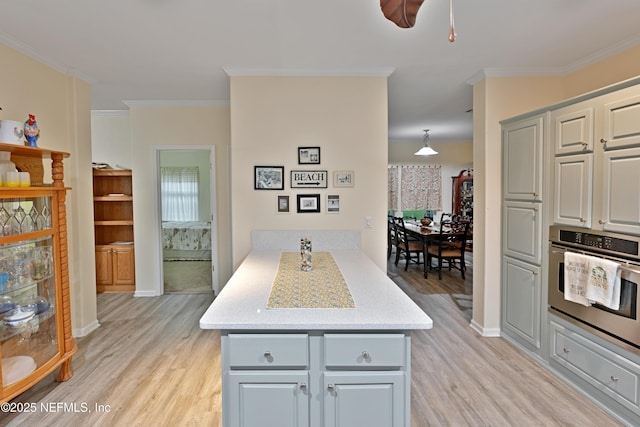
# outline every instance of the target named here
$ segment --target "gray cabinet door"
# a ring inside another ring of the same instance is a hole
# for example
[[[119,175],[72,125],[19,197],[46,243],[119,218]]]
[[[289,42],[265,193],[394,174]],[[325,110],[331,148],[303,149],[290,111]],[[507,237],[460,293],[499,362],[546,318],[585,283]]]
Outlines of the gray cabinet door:
[[[640,146],[640,96],[632,96],[627,98],[608,103],[604,107],[603,141],[605,150],[637,146]],[[630,93],[637,92],[637,88],[631,88],[611,96],[619,97]]]
[[[307,372],[263,371],[230,371],[229,376],[229,388],[226,392],[229,399],[229,413],[223,414],[225,427],[263,427],[267,426],[290,427],[298,427],[309,426],[309,402],[308,385],[309,381]]]
[[[592,222],[593,165],[593,153],[589,153],[555,158],[555,168],[554,223],[580,227],[591,228]]]
[[[589,152],[593,152],[594,148],[594,108],[591,100],[557,110],[552,113],[551,119],[553,147],[555,155],[576,154]]]
[[[504,254],[516,258],[538,265],[540,265],[542,260],[542,216],[541,203],[529,202],[505,201],[503,211],[503,250]]]
[[[628,149],[605,151],[604,155],[603,176],[603,228],[608,231],[640,235],[640,148],[632,148]]]
[[[541,285],[541,268],[506,256],[503,261],[503,293],[502,314],[503,330],[510,336],[516,339],[534,351],[539,350],[541,343]]]
[[[325,372],[324,377],[324,407],[325,427],[351,427],[356,426],[379,427],[404,427],[409,425],[409,421],[405,419],[405,372],[363,372]]]
[[[534,201],[542,201],[542,153],[544,136],[543,131],[544,116],[543,115],[508,124],[503,127],[503,164],[504,168],[503,175],[504,182],[503,197],[507,199]]]

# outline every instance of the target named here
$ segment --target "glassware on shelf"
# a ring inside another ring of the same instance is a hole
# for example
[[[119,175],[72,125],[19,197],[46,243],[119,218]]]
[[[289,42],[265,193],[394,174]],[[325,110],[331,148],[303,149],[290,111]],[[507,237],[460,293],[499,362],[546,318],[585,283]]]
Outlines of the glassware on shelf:
[[[8,286],[9,274],[6,272],[0,272],[0,293],[3,293],[7,291]]]
[[[19,306],[5,313],[3,318],[3,322],[7,327],[12,328],[19,328],[26,325],[35,317],[36,313],[36,309],[33,307]]]
[[[19,307],[24,307],[31,310],[31,309],[35,310],[36,315],[42,314],[49,310],[50,304],[47,299],[39,295],[33,295],[27,297],[19,302]]]
[[[7,295],[0,295],[0,316],[2,316],[7,312],[15,308],[15,304],[13,300],[14,299]]]

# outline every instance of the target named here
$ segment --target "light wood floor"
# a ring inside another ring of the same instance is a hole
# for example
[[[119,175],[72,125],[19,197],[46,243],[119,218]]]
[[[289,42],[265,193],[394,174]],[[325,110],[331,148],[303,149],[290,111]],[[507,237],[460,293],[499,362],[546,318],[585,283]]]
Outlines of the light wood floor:
[[[100,328],[87,337],[79,339],[79,351],[73,361],[74,377],[66,383],[55,383],[52,375],[13,401],[36,403],[39,411],[31,414],[0,414],[0,425],[19,426],[219,426],[221,421],[219,333],[199,329],[198,320],[211,301],[207,294],[175,294],[154,298],[134,298],[129,294],[99,294],[98,299]],[[465,283],[458,272],[445,272],[440,282],[435,274],[424,280],[420,266],[411,265],[407,273],[389,263],[389,274],[409,296],[434,319],[434,329],[415,332],[412,339],[412,427],[451,426],[613,426],[620,425],[591,402],[540,367],[503,339],[479,337],[468,325],[471,315],[471,266]],[[60,403],[85,405],[91,412],[42,412],[40,402],[49,405]],[[96,411],[96,404],[108,408],[109,412]]]

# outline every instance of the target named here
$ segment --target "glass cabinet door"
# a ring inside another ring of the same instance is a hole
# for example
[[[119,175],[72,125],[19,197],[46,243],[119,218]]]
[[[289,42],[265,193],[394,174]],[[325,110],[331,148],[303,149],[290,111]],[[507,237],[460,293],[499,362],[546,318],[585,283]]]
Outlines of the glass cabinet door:
[[[20,381],[55,357],[59,352],[56,312],[57,301],[55,281],[54,254],[54,234],[51,223],[50,204],[52,200],[48,197],[34,197],[36,198],[6,199],[0,200],[0,344],[2,386],[7,387]]]

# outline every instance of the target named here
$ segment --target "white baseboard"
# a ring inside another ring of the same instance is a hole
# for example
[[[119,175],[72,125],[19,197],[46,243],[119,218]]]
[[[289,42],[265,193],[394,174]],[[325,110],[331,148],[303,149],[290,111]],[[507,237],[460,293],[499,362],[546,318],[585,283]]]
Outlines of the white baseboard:
[[[472,319],[470,325],[470,327],[480,334],[481,336],[486,337],[499,337],[501,336],[501,332],[499,328],[490,329],[486,328],[484,328]]]
[[[77,328],[72,330],[72,335],[75,337],[82,337],[86,336],[95,330],[100,327],[98,320],[94,321],[88,325],[82,328]]]
[[[141,290],[136,290],[134,294],[134,297],[154,297],[158,296],[157,291],[147,290],[139,291]]]

